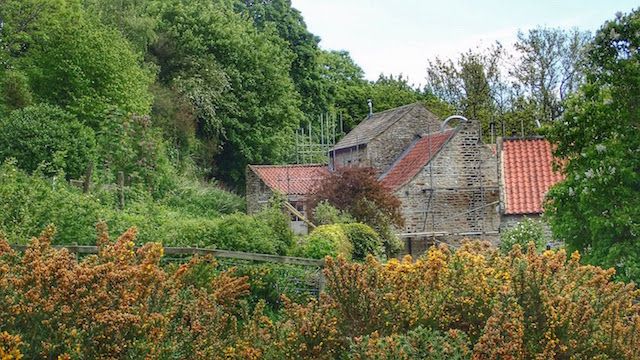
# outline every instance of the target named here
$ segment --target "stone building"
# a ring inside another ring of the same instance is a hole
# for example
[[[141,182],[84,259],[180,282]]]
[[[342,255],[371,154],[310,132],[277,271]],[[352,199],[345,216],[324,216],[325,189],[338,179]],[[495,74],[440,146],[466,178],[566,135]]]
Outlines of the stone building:
[[[330,152],[330,168],[335,169],[344,166],[367,166],[379,169],[381,173],[388,168],[396,159],[420,134],[429,133],[439,129],[441,121],[421,103],[415,103],[373,114],[362,121],[339,141]]]
[[[461,122],[457,127],[452,128],[442,125],[442,130],[423,135],[412,142],[380,178],[383,185],[391,190],[401,200],[405,226],[401,236],[406,239],[406,251],[411,254],[421,254],[429,244],[442,242],[455,245],[464,238],[474,238],[497,241],[500,221],[498,210],[499,200],[496,156],[490,147],[482,143],[479,123],[475,121]]]
[[[464,238],[484,239],[497,243],[500,231],[521,220],[524,216],[540,217],[543,199],[550,186],[562,179],[561,175],[553,172],[551,168],[552,157],[550,144],[542,138],[522,139],[510,138],[498,141],[496,146],[482,143],[481,125],[475,120],[460,121],[455,127],[431,114],[420,102],[374,114],[365,119],[339,142],[329,153],[329,166],[321,165],[249,166],[247,170],[247,206],[250,213],[258,211],[275,192],[286,195],[289,202],[305,216],[304,200],[313,190],[314,185],[331,171],[344,166],[368,166],[378,170],[380,182],[401,200],[405,227],[397,230],[405,241],[407,254],[420,254],[432,243],[445,243],[456,246]],[[308,227],[293,214],[292,227],[299,233],[305,233]]]
[[[543,212],[543,206],[545,195],[551,187],[565,177],[559,172],[554,171],[552,149],[550,143],[542,137],[529,137],[527,138],[510,138],[498,139],[497,148],[499,163],[500,204],[501,222],[500,227],[502,231],[512,227],[526,217],[540,220]],[[544,222],[546,234],[550,237],[550,231]]]
[[[287,201],[301,214],[306,217],[307,213],[304,201],[308,195],[312,193],[316,183],[330,172],[325,164],[307,164],[305,165],[248,165],[246,173],[246,192],[247,212],[251,214],[259,211],[268,204],[269,200],[277,193],[286,197]],[[291,226],[295,233],[305,235],[308,231],[307,225],[298,215],[291,213]]]

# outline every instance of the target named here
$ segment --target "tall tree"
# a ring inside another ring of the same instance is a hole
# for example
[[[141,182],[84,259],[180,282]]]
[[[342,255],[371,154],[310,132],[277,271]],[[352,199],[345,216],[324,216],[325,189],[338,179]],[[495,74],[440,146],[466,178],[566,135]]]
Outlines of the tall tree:
[[[144,53],[149,45],[154,42],[157,37],[156,31],[158,20],[154,9],[157,4],[155,0],[131,0],[127,1],[117,0],[82,0],[84,7],[88,13],[92,14],[97,17],[106,25],[121,32],[124,37],[131,43],[138,52]]]
[[[20,91],[33,93],[33,101],[44,102],[63,107],[75,114],[81,120],[95,127],[100,117],[107,108],[116,107],[128,112],[145,113],[149,111],[151,99],[148,89],[153,74],[141,65],[141,57],[132,50],[130,44],[118,33],[97,22],[83,11],[80,0],[5,0],[0,8],[0,17],[2,21],[2,52],[6,68],[13,72],[12,78],[19,81],[10,81],[11,86],[21,85]],[[8,94],[5,81],[5,96],[15,95],[16,91]],[[27,81],[21,82],[23,76]]]
[[[640,94],[640,9],[625,15],[620,14],[613,20],[606,23],[597,33],[588,53],[586,65],[586,82],[575,95],[571,96],[561,120],[554,123],[549,135],[550,140],[556,145],[555,155],[560,157],[567,179],[550,190],[548,210],[553,231],[558,238],[565,241],[570,250],[582,250],[586,261],[606,267],[616,267],[619,279],[640,281],[640,135],[640,109],[638,101]]]
[[[230,183],[239,184],[243,177],[245,167],[249,163],[279,162],[285,159],[293,141],[293,134],[301,119],[300,100],[289,75],[289,71],[293,57],[283,40],[270,31],[258,31],[252,21],[236,13],[230,5],[222,1],[199,1],[175,0],[162,3],[158,41],[151,49],[160,67],[160,80],[169,85],[187,81],[181,88],[196,92],[198,96],[189,95],[199,114],[198,122],[199,136],[213,141],[214,157],[205,164],[213,168],[212,174]],[[205,112],[200,106],[208,107]]]
[[[294,56],[291,63],[290,74],[296,88],[301,97],[301,109],[309,118],[329,110],[330,106],[327,89],[321,80],[319,59],[320,51],[318,45],[320,38],[308,31],[304,20],[300,12],[291,6],[291,0],[265,0],[261,1],[249,0],[236,0],[236,8],[249,15],[258,29],[262,31],[270,31],[274,29],[278,36],[285,41],[288,48]]]
[[[538,106],[538,120],[543,121],[552,121],[562,113],[562,101],[570,93],[576,90],[582,78],[582,68],[581,64],[585,45],[590,40],[590,34],[576,29],[569,31],[557,28],[535,28],[525,33],[519,32],[517,41],[514,45],[519,57],[512,73],[525,90],[535,101]]]
[[[483,127],[483,133],[488,135],[490,123],[496,120],[501,109],[504,111],[506,94],[510,89],[503,78],[501,66],[504,53],[501,44],[496,43],[496,45],[484,50],[469,50],[461,55],[456,62],[437,58],[433,61],[429,61],[427,72],[428,76],[426,90],[453,106],[457,111],[465,116],[479,120]]]
[[[368,110],[367,105],[367,101],[369,94],[370,84],[364,78],[364,71],[355,62],[347,51],[323,51],[320,56],[321,76],[328,89],[334,109],[343,118],[343,130],[347,132],[357,125],[366,115]]]

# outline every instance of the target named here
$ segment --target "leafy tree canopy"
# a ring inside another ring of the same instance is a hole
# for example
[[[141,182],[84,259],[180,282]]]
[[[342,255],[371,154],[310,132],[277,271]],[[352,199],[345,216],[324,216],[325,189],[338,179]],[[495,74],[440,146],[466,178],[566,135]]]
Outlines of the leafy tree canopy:
[[[62,170],[68,177],[75,178],[82,176],[89,165],[95,161],[96,151],[96,143],[94,132],[89,128],[83,125],[72,115],[57,107],[46,105],[37,105],[14,111],[7,117],[0,120],[0,153],[0,163],[9,158],[14,158],[20,167],[29,171],[33,171],[44,165],[43,170],[49,174]]]
[[[640,55],[637,50],[640,46],[640,11],[636,10],[626,15],[619,14],[614,20],[607,22],[598,32],[587,56],[586,84],[569,101],[561,121],[555,122],[548,137],[556,146],[555,154],[562,159],[567,179],[551,190],[548,208],[554,233],[572,249],[585,251],[585,259],[593,263],[617,269],[620,279],[640,281],[640,135],[640,109],[637,102],[640,97]]]
[[[292,143],[294,130],[301,119],[300,98],[293,85],[289,72],[292,56],[281,39],[271,32],[259,32],[250,21],[235,13],[231,7],[216,2],[175,0],[164,4],[159,27],[159,40],[152,50],[159,63],[161,79],[167,83],[190,82],[185,86],[201,96],[190,95],[199,113],[198,126],[201,135],[215,140],[218,147],[215,159],[213,174],[225,180],[236,183],[242,179],[245,166],[249,163],[279,162],[285,158]],[[208,106],[209,110],[203,111],[201,105]]]

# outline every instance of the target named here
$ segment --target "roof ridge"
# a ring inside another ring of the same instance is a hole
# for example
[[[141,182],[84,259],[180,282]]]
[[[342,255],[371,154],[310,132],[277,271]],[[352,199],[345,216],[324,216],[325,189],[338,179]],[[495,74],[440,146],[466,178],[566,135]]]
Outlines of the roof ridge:
[[[416,102],[403,105],[393,108],[388,109],[381,111],[372,113],[372,115],[374,115],[383,114],[387,112],[396,111],[400,109],[414,107],[418,105],[420,105],[424,106],[420,101],[416,101]],[[367,117],[362,121],[367,120],[368,117]]]
[[[381,112],[375,113],[364,119],[338,142],[332,149],[333,151],[348,148],[359,145],[363,143],[367,143],[375,139],[396,123],[409,114],[418,106],[425,107],[421,103],[418,102],[414,103],[408,104],[394,108],[385,110]],[[359,140],[360,136],[356,136],[357,144],[345,145],[340,145],[340,143],[349,138],[349,135],[358,131],[367,131],[362,129],[368,126],[375,121],[385,117],[389,115],[389,119],[383,122],[381,127],[370,137]]]
[[[252,168],[280,168],[291,167],[289,168],[298,167],[328,167],[328,165],[326,164],[317,163],[315,164],[249,164],[248,166]]]

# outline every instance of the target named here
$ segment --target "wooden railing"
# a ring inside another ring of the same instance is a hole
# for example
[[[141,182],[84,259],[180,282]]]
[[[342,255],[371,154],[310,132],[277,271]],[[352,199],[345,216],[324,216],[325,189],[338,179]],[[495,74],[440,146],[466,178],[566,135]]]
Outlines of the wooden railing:
[[[164,255],[209,255],[220,258],[224,258],[253,261],[305,266],[323,268],[325,264],[323,260],[295,257],[234,251],[191,247],[164,247]],[[98,246],[70,245],[53,245],[52,247],[58,249],[66,248],[69,252],[79,254],[98,254]],[[28,245],[12,245],[11,247],[17,251],[25,251]]]

